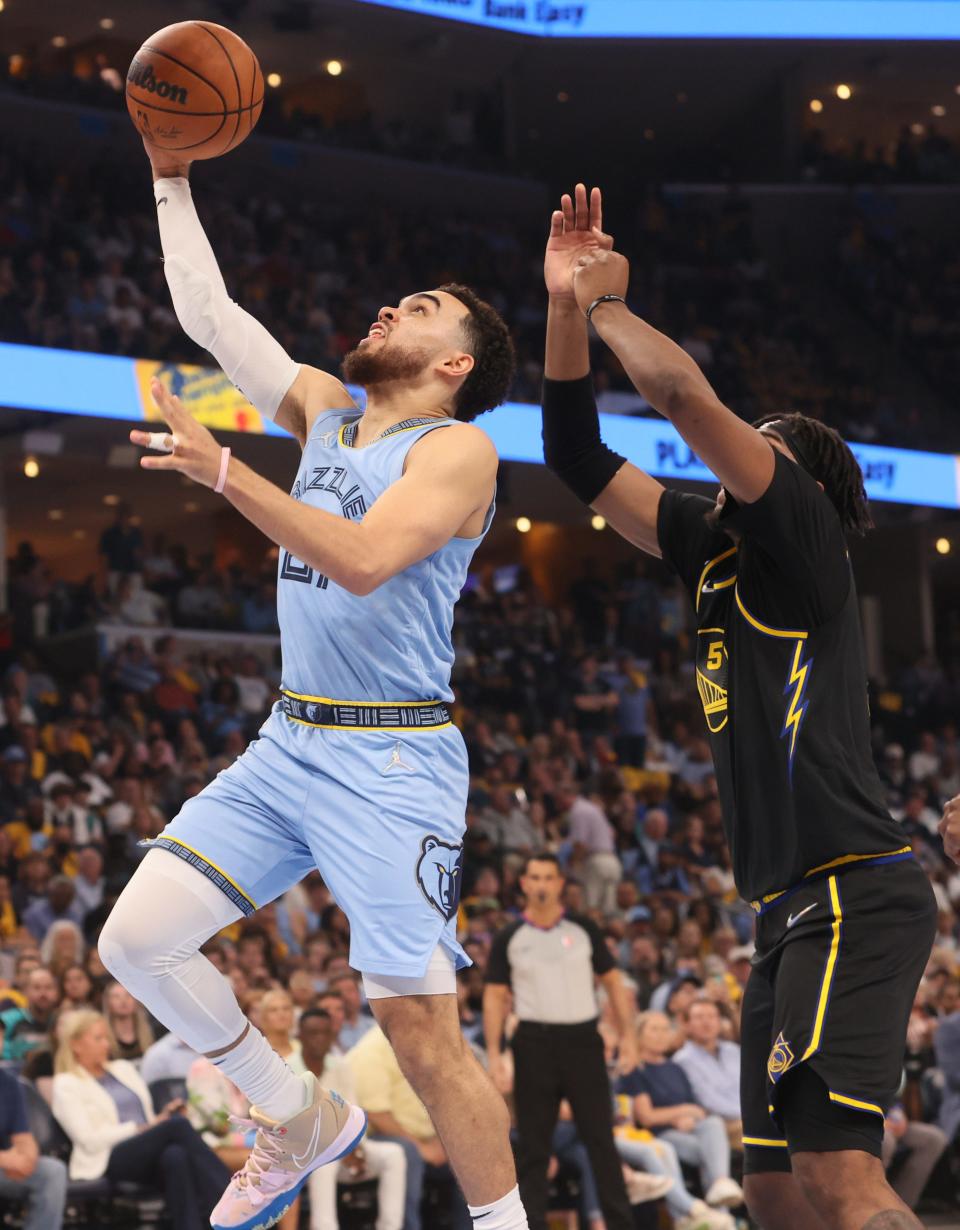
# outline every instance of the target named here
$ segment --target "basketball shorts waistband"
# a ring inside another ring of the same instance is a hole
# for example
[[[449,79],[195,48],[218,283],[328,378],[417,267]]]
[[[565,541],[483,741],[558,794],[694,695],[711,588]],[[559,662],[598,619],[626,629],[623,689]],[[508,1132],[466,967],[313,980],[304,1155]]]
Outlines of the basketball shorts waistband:
[[[437,700],[414,702],[352,702],[323,697],[306,696],[281,689],[280,700],[283,711],[288,718],[301,724],[319,729],[392,730],[416,730],[439,729],[452,723],[450,708],[445,702]]]
[[[790,896],[812,880],[821,878],[833,873],[908,860],[914,858],[912,847],[905,846],[899,849],[870,855],[846,855],[806,872],[800,881],[786,889],[771,893],[749,903],[751,907],[757,914],[761,914],[781,904]]]

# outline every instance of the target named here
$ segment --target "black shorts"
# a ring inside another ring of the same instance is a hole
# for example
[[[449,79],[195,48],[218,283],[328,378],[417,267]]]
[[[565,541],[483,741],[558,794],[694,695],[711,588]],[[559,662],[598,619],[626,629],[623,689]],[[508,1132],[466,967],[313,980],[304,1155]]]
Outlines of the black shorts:
[[[916,990],[930,954],[936,927],[936,906],[930,883],[912,856],[905,861],[851,867],[804,882],[763,908],[757,924],[757,951],[743,1000],[741,1090],[746,1172],[790,1170],[790,1152],[859,1149],[879,1155],[884,1114],[895,1098],[901,1079],[907,1025]]]

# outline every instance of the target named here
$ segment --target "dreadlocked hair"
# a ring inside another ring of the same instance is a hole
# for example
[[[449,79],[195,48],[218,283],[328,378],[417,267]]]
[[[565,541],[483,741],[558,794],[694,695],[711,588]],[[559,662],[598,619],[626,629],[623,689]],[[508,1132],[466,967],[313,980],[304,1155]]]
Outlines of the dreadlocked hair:
[[[838,432],[820,421],[798,413],[769,414],[755,421],[753,426],[758,428],[779,421],[784,423],[796,438],[809,463],[812,477],[823,485],[824,490],[839,514],[844,530],[862,536],[874,525],[870,512],[861,468],[855,456]]]
[[[508,328],[496,309],[484,301],[471,289],[461,284],[449,283],[437,288],[456,298],[467,307],[469,313],[463,320],[463,331],[467,346],[475,361],[473,368],[458,391],[454,401],[454,417],[459,420],[469,422],[500,404],[507,396],[514,377],[516,360],[514,347]]]

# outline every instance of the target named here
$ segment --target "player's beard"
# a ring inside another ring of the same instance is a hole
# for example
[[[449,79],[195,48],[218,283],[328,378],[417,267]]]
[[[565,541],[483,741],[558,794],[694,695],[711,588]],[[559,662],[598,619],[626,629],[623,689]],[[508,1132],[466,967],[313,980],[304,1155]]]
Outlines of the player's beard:
[[[428,352],[421,348],[396,350],[383,345],[377,348],[361,345],[349,352],[343,359],[342,370],[345,381],[367,388],[378,385],[390,384],[413,380],[421,375],[430,361]]]

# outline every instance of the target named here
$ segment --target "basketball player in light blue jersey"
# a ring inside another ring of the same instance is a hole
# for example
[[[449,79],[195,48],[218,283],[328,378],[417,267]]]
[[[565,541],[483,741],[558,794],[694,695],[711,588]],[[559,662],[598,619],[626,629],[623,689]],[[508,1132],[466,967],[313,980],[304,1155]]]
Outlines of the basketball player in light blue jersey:
[[[450,719],[453,609],[472,557],[493,516],[497,457],[487,435],[467,421],[503,400],[513,371],[513,347],[501,317],[466,288],[452,285],[411,295],[379,316],[344,364],[344,375],[366,388],[368,406],[361,414],[337,378],[295,363],[256,321],[231,301],[191,200],[187,165],[152,162],[166,278],[180,322],[257,408],[297,437],[304,450],[290,496],[235,459],[156,382],[153,390],[170,432],[131,432],[133,442],[156,451],[141,458],[144,469],[174,470],[221,493],[279,547],[278,605],[283,659],[282,694],[256,740],[164,829],[128,884],[100,935],[100,953],[109,970],[177,1036],[213,1061],[249,1097],[257,1144],[210,1217],[220,1230],[251,1230],[276,1224],[312,1170],[352,1150],[364,1132],[364,1113],[323,1090],[311,1074],[298,1078],[243,1015],[229,984],[198,950],[211,935],[278,897],[316,866],[351,922],[351,964],[362,972],[367,995],[407,1078],[427,1108],[443,1144],[428,1160],[450,1160],[473,1216],[485,1230],[525,1230],[502,1098],[463,1042],[458,1019],[454,971],[469,963],[456,937],[468,771],[464,743]]]

